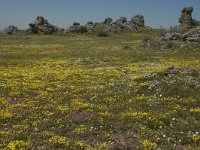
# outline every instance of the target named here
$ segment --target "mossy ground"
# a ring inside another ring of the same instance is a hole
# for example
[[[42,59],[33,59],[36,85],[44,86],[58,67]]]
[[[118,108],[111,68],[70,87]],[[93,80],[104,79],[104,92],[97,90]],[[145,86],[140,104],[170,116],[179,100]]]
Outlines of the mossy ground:
[[[145,37],[157,37],[156,33],[150,32],[140,32],[136,33],[129,33],[113,34],[108,37],[98,37],[94,35],[77,35],[73,36],[59,35],[34,35],[22,34],[8,35],[0,34],[0,41],[0,149],[83,149],[142,149],[151,150],[159,148],[164,149],[198,149],[200,140],[199,130],[200,118],[200,94],[199,87],[184,80],[184,73],[179,72],[175,77],[165,79],[163,72],[173,65],[179,68],[190,68],[196,72],[195,81],[199,82],[200,60],[200,48],[171,50],[161,51],[150,48],[146,50],[139,46]],[[148,84],[154,80],[158,81],[160,84],[150,89]]]

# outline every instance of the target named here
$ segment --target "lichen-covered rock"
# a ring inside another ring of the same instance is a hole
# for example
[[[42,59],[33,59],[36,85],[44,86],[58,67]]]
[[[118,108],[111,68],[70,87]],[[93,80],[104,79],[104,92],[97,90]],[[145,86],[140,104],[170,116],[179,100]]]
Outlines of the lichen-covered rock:
[[[86,29],[88,33],[93,33],[94,31],[94,27],[95,29],[96,24],[91,21],[88,21],[85,26]]]
[[[174,32],[172,33],[166,33],[165,37],[161,37],[160,40],[163,41],[177,40],[183,39],[182,38],[182,34]]]
[[[130,22],[127,22],[123,24],[126,29],[132,31],[136,31],[137,29],[135,28],[137,28],[133,22],[132,21],[128,21]]]
[[[118,25],[120,24],[116,25],[118,24],[112,24],[111,26],[107,27],[107,29],[106,30],[110,33],[116,33],[123,32],[125,29],[126,28],[122,25]]]
[[[138,14],[134,16],[131,20],[132,23],[133,21],[133,24],[139,27],[144,27],[145,26],[145,22],[144,17],[143,15]]]
[[[121,17],[115,21],[115,24],[120,25],[122,25],[127,22],[127,21],[126,17]]]
[[[72,25],[66,29],[66,33],[86,33],[87,31],[86,27],[85,27],[81,25],[79,24],[81,23],[73,23],[73,25]]]
[[[105,18],[104,23],[105,24],[111,24],[113,21],[113,19],[109,17],[107,18]]]
[[[39,16],[38,15],[34,23],[36,25],[40,25],[49,24],[47,20],[45,19],[43,18],[45,17]]]
[[[11,25],[12,26],[8,26],[5,30],[7,34],[11,34],[17,31],[19,29],[15,26]]]
[[[34,23],[30,23],[29,26],[31,27],[27,30],[30,31],[32,33],[39,33],[50,34],[56,32],[62,32],[63,30],[62,28],[58,28],[58,27],[53,25],[47,22],[49,21],[47,20],[43,17],[41,16],[37,16],[36,21],[35,19]]]
[[[200,42],[200,37],[189,37],[185,39],[187,40],[185,41],[194,42]]]
[[[190,27],[194,26],[194,21],[192,17],[193,7],[186,7],[182,9],[180,18],[179,19],[180,26],[183,28],[192,28]]]

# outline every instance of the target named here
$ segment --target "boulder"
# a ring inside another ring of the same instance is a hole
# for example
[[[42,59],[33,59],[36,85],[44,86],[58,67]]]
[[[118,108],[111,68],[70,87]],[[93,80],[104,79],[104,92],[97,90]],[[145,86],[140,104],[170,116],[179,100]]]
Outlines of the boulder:
[[[200,21],[196,21],[198,20],[193,19],[194,26],[200,26]]]
[[[111,26],[107,27],[106,31],[108,31],[110,33],[116,33],[123,32],[125,29],[126,28],[122,25],[118,25],[120,24],[116,25],[118,24],[112,24]]]
[[[105,18],[104,23],[105,24],[111,24],[113,21],[113,19],[109,17],[107,18]]]
[[[139,27],[144,27],[145,26],[145,22],[144,17],[143,15],[138,14],[134,16],[131,20],[131,22],[134,22],[132,23]]]
[[[40,16],[37,16],[37,17],[34,23],[36,24],[34,25],[41,25],[48,24],[48,22],[45,18],[44,20],[44,17]]]
[[[127,22],[123,24],[127,30],[134,31],[138,31],[140,27],[135,24],[134,22],[130,21],[128,22]]]
[[[196,27],[192,29],[184,34],[183,35],[183,39],[184,41],[195,42],[200,42],[200,27]]]
[[[94,31],[94,27],[95,29],[96,24],[91,21],[88,21],[85,26],[86,29],[88,33],[93,33]]]
[[[72,25],[66,29],[66,33],[86,33],[87,31],[87,29],[83,26],[78,23],[73,23],[73,25]]]
[[[30,31],[32,33],[39,33],[50,34],[56,32],[61,32],[65,29],[59,28],[58,27],[53,25],[47,22],[49,21],[47,20],[43,17],[41,16],[37,16],[35,21],[33,22],[35,23],[31,23],[29,24],[30,28],[27,30]]]
[[[174,32],[172,33],[166,33],[165,37],[161,37],[160,40],[163,41],[177,40],[183,39],[182,38],[182,34]]]
[[[11,25],[12,26],[8,26],[5,30],[7,34],[11,34],[17,31],[19,29],[15,26]]]
[[[121,17],[115,21],[115,24],[120,25],[122,25],[127,22],[127,21],[126,17]]]
[[[76,26],[80,25],[80,23],[78,22],[74,22],[73,25]]]
[[[194,26],[194,21],[192,17],[193,7],[186,7],[182,9],[180,18],[179,19],[180,26],[183,28],[192,28],[190,27]]]
[[[186,38],[186,41],[191,42],[200,42],[200,37],[190,37]]]

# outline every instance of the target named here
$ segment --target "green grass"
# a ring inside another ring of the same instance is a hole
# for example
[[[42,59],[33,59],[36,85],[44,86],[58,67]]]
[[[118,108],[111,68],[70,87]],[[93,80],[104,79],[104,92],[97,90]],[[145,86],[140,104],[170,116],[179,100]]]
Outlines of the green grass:
[[[0,35],[0,130],[0,149],[83,149],[142,149],[151,150],[159,148],[164,149],[198,149],[200,138],[199,131],[200,117],[200,89],[198,85],[200,82],[199,70],[200,72],[200,48],[170,50],[162,51],[149,48],[143,48],[140,46],[144,37],[154,38],[158,34],[151,32],[146,32],[113,34],[108,37],[101,37],[85,34],[73,36],[61,35],[29,35],[31,34]],[[172,66],[175,66],[181,70],[169,78],[163,74]],[[159,85],[149,88],[153,80],[159,81]],[[191,72],[184,72],[182,68],[190,68]]]

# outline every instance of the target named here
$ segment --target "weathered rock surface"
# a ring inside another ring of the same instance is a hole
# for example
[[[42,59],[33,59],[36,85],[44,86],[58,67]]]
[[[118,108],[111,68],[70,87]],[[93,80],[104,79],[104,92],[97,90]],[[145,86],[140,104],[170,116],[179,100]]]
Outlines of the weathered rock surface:
[[[105,18],[104,23],[105,24],[111,24],[113,21],[113,19],[109,17],[107,18]]]
[[[200,42],[200,22],[192,18],[193,7],[186,7],[182,9],[180,19],[179,17],[179,21],[180,25],[175,27],[171,28],[171,32],[166,34],[165,36],[160,38],[160,41],[164,41],[181,40],[187,42]],[[180,32],[182,33],[177,33]]]
[[[165,37],[161,37],[160,40],[163,41],[175,40],[179,40],[182,39],[182,34],[174,32],[172,33],[166,33]]]
[[[70,34],[71,33],[86,33],[84,32],[90,33],[94,33],[100,31],[98,30],[102,30],[109,33],[114,33],[123,32],[127,30],[130,31],[137,31],[144,28],[147,28],[144,23],[145,23],[143,15],[135,15],[128,23],[127,19],[125,17],[121,17],[115,21],[113,21],[113,19],[109,17],[104,19],[104,21],[99,23],[95,23],[91,21],[89,21],[83,26],[78,23],[73,23],[73,25],[69,27],[65,30],[65,32]]]
[[[114,22],[112,18],[107,18],[102,22],[104,23],[95,23],[89,22],[85,25],[87,30],[91,33],[91,32],[96,30],[98,28],[102,28],[106,31],[110,33],[112,33],[123,32],[127,30],[130,31],[137,31],[141,29],[146,28],[144,23],[145,23],[143,15],[135,15],[130,21],[126,21],[128,20],[124,17],[121,17]]]
[[[195,25],[194,22],[193,18],[192,17],[193,7],[186,7],[182,9],[180,18],[179,19],[180,27],[185,28],[190,28]]]
[[[85,26],[86,29],[88,33],[93,33],[94,31],[94,29],[96,25],[96,23],[91,22],[93,21],[88,21]]]
[[[115,24],[118,25],[122,25],[127,22],[127,21],[126,17],[121,17],[115,21]]]
[[[182,34],[180,33],[175,32],[169,33],[166,34],[165,37],[162,37],[161,36],[160,41],[168,41],[177,40],[181,40],[187,42],[200,42],[200,26],[196,27],[192,27],[194,28],[192,29],[187,32]]]
[[[38,16],[34,22],[35,23],[31,23],[29,24],[30,28],[27,30],[30,31],[32,33],[39,33],[50,34],[56,32],[61,32],[65,30],[61,28],[57,28],[59,27],[53,25],[49,23],[48,22],[44,17],[40,16]]]
[[[144,27],[145,26],[145,22],[144,17],[143,15],[138,14],[134,16],[131,20],[131,22],[134,22],[132,23],[138,27]]]
[[[68,33],[83,33],[87,32],[87,31],[86,27],[85,27],[81,25],[79,24],[81,23],[75,22],[74,22],[72,26],[71,24],[71,26],[67,28],[65,32]]]
[[[11,34],[17,31],[19,29],[15,26],[11,25],[12,26],[8,26],[5,30],[7,34]]]

